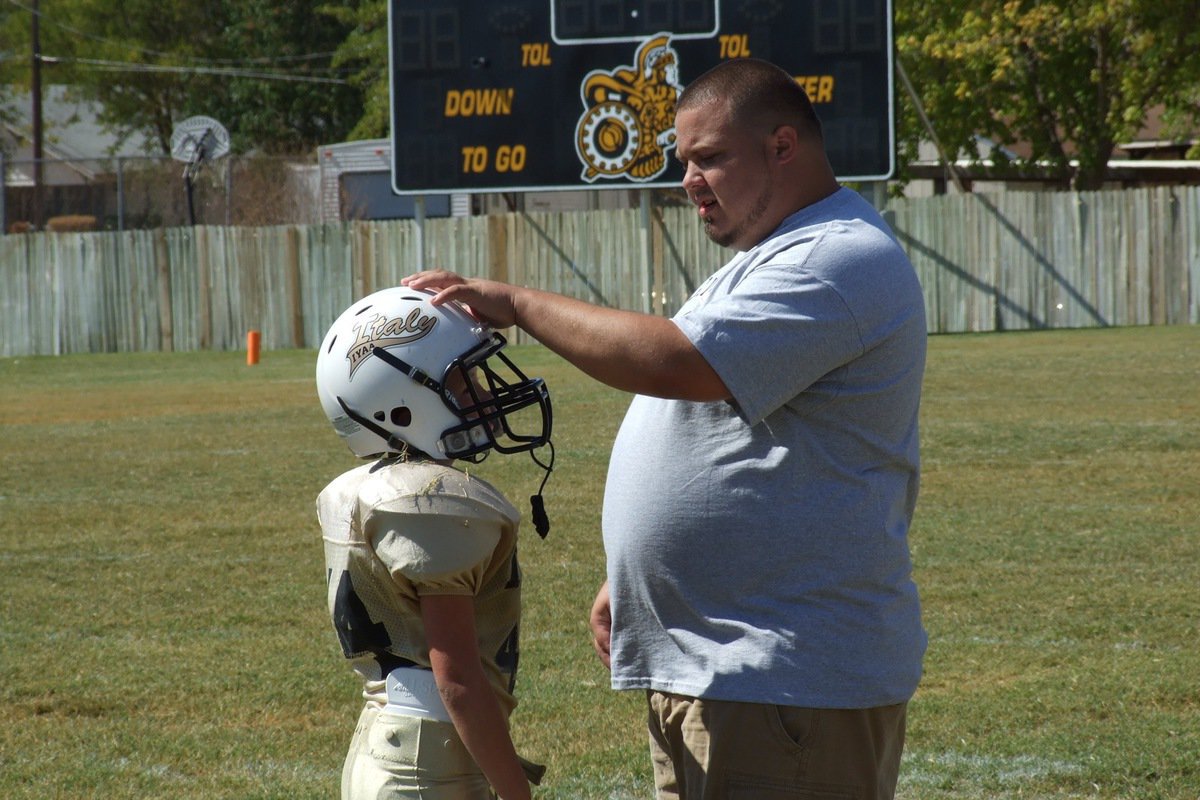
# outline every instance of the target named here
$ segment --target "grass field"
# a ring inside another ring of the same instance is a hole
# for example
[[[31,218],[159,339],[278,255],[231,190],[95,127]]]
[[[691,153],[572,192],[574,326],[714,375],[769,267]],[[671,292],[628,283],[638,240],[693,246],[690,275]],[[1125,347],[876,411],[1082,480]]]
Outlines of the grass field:
[[[324,574],[312,500],[326,481],[355,463],[325,422],[313,393],[313,352],[268,352],[254,368],[238,353],[0,359],[0,798],[334,798],[343,754],[358,711],[358,685],[339,657],[323,606]],[[931,640],[923,684],[910,708],[910,730],[900,789],[901,798],[1200,798],[1200,326],[948,336],[931,338],[923,418],[924,482],[911,542]],[[547,378],[555,400],[558,461],[546,498],[554,529],[545,543],[530,534],[523,543],[526,609],[515,736],[522,751],[551,768],[538,798],[648,798],[650,790],[640,696],[614,693],[590,649],[585,617],[602,575],[599,510],[608,451],[628,398],[590,382],[541,348],[516,348],[518,363]],[[476,469],[524,504],[541,474],[525,457],[494,457]]]

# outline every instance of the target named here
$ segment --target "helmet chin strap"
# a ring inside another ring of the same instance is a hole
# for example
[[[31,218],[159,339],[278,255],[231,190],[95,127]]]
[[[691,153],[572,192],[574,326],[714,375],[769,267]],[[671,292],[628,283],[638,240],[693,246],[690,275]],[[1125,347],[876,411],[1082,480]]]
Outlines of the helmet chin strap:
[[[397,453],[412,452],[421,452],[404,441],[398,438],[386,429],[352,409],[339,395],[336,401],[350,419],[375,434]]]
[[[378,357],[386,363],[409,377],[414,381],[440,395],[444,392],[443,386],[419,368],[409,364],[386,350],[386,348],[375,346],[372,351],[372,355]]]
[[[546,539],[550,529],[550,522],[544,506],[544,501],[542,495],[546,484],[552,472],[555,458],[555,452],[552,442],[547,438],[546,443],[550,450],[549,463],[543,463],[536,454],[536,448],[529,451],[534,462],[545,471],[542,481],[536,494],[530,497],[534,528],[541,538]]]

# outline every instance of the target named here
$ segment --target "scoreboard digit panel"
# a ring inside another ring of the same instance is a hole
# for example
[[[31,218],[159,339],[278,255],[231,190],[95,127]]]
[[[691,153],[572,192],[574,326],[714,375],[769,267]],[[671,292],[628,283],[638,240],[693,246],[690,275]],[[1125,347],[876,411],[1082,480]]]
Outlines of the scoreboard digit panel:
[[[634,42],[668,30],[674,38],[711,38],[719,33],[717,0],[550,0],[552,40],[558,45]]]
[[[388,32],[394,192],[401,194],[678,186],[683,169],[674,157],[674,102],[685,84],[724,59],[759,56],[788,70],[808,93],[825,127],[827,148],[836,174],[844,180],[884,180],[894,173],[894,140],[891,0],[390,0]]]

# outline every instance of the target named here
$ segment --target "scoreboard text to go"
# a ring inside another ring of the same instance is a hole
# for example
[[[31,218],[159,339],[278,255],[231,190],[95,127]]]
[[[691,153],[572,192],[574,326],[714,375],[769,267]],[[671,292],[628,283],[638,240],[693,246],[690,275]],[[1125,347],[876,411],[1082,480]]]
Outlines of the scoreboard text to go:
[[[492,170],[497,173],[519,173],[525,169],[527,151],[523,144],[497,146],[493,154],[489,146],[461,146],[462,172],[469,174],[481,174]]]

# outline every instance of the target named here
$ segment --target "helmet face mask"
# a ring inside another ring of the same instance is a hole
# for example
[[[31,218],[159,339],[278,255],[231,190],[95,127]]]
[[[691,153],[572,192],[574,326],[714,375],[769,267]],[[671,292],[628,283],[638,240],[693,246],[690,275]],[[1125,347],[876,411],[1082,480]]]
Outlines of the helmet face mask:
[[[339,435],[356,455],[365,458],[416,450],[433,459],[482,460],[489,452],[514,453],[532,450],[549,442],[552,418],[549,396],[543,380],[527,378],[502,351],[506,339],[470,317],[456,304],[430,305],[431,293],[398,287],[377,292],[350,306],[331,327],[318,354],[316,373],[318,394],[324,410]]]
[[[502,335],[492,332],[489,339],[462,358],[451,362],[442,383],[442,398],[464,421],[443,432],[443,452],[450,457],[470,460],[491,450],[505,454],[523,452],[540,446],[549,440],[552,416],[549,397],[542,379],[529,379],[501,350],[507,343]]]

